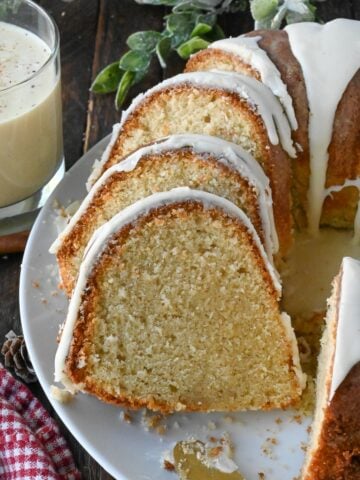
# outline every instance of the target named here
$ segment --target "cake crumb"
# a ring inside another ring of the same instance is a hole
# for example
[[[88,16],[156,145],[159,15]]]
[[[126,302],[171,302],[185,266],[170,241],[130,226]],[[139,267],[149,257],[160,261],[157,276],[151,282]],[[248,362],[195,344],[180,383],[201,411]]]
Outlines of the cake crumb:
[[[37,289],[41,287],[40,286],[39,282],[34,280],[33,282],[32,280],[32,287]]]
[[[265,441],[261,447],[261,449],[264,455],[268,456],[271,459],[275,459],[275,456],[274,456],[272,447],[278,444],[278,440],[276,438],[272,437],[268,437]]]
[[[165,451],[164,451],[161,456],[161,462],[162,468],[168,471],[175,471],[175,461],[173,451],[173,449]]]
[[[228,415],[224,417],[224,419],[225,423],[230,424],[234,423],[234,418],[231,416]]]
[[[62,334],[65,326],[65,321],[63,322],[59,325],[58,332],[56,339],[57,343],[59,343],[61,339]]]
[[[162,419],[162,416],[159,414],[157,414],[146,418],[146,422],[148,427],[153,429],[159,426],[160,423]]]
[[[307,444],[305,442],[301,442],[300,447],[302,451],[306,452],[307,448]]]
[[[163,435],[165,434],[167,429],[166,425],[161,425],[157,426],[155,430],[159,435]]]
[[[265,478],[265,474],[262,472],[258,472],[258,476],[259,480],[264,480]]]
[[[297,339],[298,342],[299,352],[301,363],[309,363],[312,359],[312,355],[311,348],[308,342],[304,336],[299,336]]]
[[[216,429],[216,425],[215,422],[211,421],[209,421],[207,425],[208,429],[210,430],[214,430]]]
[[[177,412],[182,411],[186,409],[186,405],[180,402],[178,402],[175,407],[175,409]]]
[[[74,394],[64,389],[62,389],[54,385],[51,385],[50,390],[50,394],[52,398],[60,403],[65,404],[69,403],[73,398]]]
[[[163,468],[168,471],[173,472],[171,471],[175,471],[175,465],[169,461],[165,459],[163,462]]]
[[[121,411],[120,414],[120,419],[125,422],[130,423],[132,423],[132,418],[129,412],[127,411]]]
[[[220,445],[217,446],[212,448],[211,448],[208,453],[209,457],[214,458],[219,456],[223,451],[223,447]]]
[[[279,418],[278,416],[275,420],[275,423],[279,425],[284,422],[283,421],[280,417]]]
[[[160,414],[156,414],[152,415],[146,410],[142,412],[142,416],[141,423],[145,430],[146,431],[152,430],[159,434],[159,435],[163,435],[165,434],[167,430],[167,426],[160,422],[163,422],[165,417],[164,416]]]
[[[292,420],[299,424],[300,426],[302,423],[303,419],[301,415],[294,415],[292,418]]]

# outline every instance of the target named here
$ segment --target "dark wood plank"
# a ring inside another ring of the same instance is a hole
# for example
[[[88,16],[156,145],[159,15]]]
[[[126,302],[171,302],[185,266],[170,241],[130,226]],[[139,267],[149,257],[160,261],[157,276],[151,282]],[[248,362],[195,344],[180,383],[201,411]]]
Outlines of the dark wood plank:
[[[254,21],[250,13],[250,9],[248,7],[245,11],[241,11],[234,13],[229,13],[222,15],[219,19],[219,23],[222,28],[227,36],[237,36],[244,33],[254,30]]]
[[[72,2],[44,0],[38,2],[51,13],[59,28],[61,39],[62,89],[64,137],[64,146],[66,165],[68,169],[79,159],[83,151],[83,135],[85,128],[87,112],[88,92],[91,79],[91,66],[94,53],[95,42],[99,5],[99,0],[77,0]]]
[[[162,18],[164,10],[160,7],[138,5],[132,0],[100,0],[100,12],[97,30],[96,43],[96,49],[92,69],[93,80],[97,73],[108,64],[117,60],[127,51],[126,40],[129,35],[137,31],[152,29],[159,31],[162,27]],[[89,109],[87,124],[85,144],[85,150],[90,147],[110,132],[113,124],[119,120],[121,114],[114,109],[114,94],[103,96],[90,94]],[[161,67],[154,61],[148,75],[140,84],[133,87],[131,93],[131,98],[155,84],[161,79]],[[130,102],[130,97],[124,107],[126,108]]]
[[[352,18],[357,19],[355,20],[360,20],[360,0],[352,0]]]
[[[327,0],[324,2],[316,2],[317,10],[317,16],[320,21],[325,22],[332,20],[336,18],[353,18],[352,4],[351,0]]]
[[[0,257],[0,320],[0,336],[1,342],[8,331],[12,329],[18,333],[20,330],[20,320],[18,299],[19,277],[19,267],[22,256],[21,254],[11,254]]]

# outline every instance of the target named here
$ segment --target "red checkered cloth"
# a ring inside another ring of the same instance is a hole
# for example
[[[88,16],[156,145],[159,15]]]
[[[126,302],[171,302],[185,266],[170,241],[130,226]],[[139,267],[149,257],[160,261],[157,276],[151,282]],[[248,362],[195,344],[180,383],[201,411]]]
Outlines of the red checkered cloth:
[[[58,426],[38,400],[32,394],[28,388],[18,381],[0,364],[0,480],[76,480],[81,478],[80,472],[76,468],[71,454],[64,439],[60,433]]]

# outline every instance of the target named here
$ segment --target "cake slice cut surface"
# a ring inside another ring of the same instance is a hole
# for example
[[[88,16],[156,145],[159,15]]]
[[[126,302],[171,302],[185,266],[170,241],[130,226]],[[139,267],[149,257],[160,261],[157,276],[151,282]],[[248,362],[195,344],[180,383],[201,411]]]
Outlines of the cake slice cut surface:
[[[62,283],[69,296],[74,287],[85,248],[95,230],[123,209],[138,200],[158,191],[165,191],[182,185],[210,192],[226,198],[244,210],[251,220],[263,243],[270,260],[278,250],[278,240],[273,215],[272,198],[268,179],[257,162],[239,146],[214,137],[185,134],[172,136],[138,150],[121,162],[109,168],[93,187],[65,230],[53,245],[51,251],[57,255]]]
[[[204,134],[218,137],[242,146],[247,151],[258,161],[269,178],[274,204],[274,212],[281,249],[286,251],[292,243],[292,224],[290,191],[291,177],[290,157],[295,157],[296,153],[292,142],[290,125],[281,105],[270,89],[255,79],[243,75],[224,72],[193,72],[178,75],[161,83],[134,99],[129,109],[123,112],[121,123],[114,127],[113,137],[108,148],[94,170],[87,184],[92,185],[106,169],[113,165],[138,148],[165,136],[182,133]]]
[[[219,71],[231,71],[252,77],[264,83],[280,101],[292,127],[292,135],[297,151],[297,158],[291,164],[293,172],[292,185],[293,213],[298,226],[304,227],[306,222],[307,194],[309,183],[309,172],[308,105],[305,83],[300,65],[291,50],[287,33],[283,30],[258,30],[238,37],[224,39],[214,42],[207,48],[191,56],[186,65],[185,72],[218,70]]]
[[[62,381],[68,388],[86,391],[105,401],[134,408],[146,407],[166,413],[179,410],[196,411],[225,411],[284,407],[297,401],[304,386],[304,377],[300,370],[296,343],[289,318],[279,310],[280,285],[276,274],[248,217],[237,207],[227,200],[209,193],[183,188],[153,195],[132,205],[96,231],[88,246],[71,303],[55,361],[56,381]]]
[[[330,298],[318,367],[316,408],[312,431],[305,464],[303,469],[302,480],[358,480],[360,476],[360,315],[360,262],[349,257],[344,257],[339,275],[335,279],[333,285],[333,292]]]

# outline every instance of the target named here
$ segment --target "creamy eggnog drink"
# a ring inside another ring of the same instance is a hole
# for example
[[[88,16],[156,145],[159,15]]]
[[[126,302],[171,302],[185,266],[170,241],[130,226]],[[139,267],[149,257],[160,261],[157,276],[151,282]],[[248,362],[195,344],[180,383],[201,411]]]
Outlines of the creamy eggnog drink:
[[[53,175],[62,156],[61,100],[59,72],[55,70],[53,65],[47,63],[51,55],[51,51],[47,44],[35,34],[18,26],[0,21],[0,182],[0,208],[13,204],[25,199],[43,187]]]
[[[62,139],[62,126],[60,72],[59,35],[57,27],[49,15],[41,7],[31,0],[8,1],[0,0],[0,245],[7,245],[13,241],[11,234],[29,230],[39,210],[64,175],[64,163]]]

